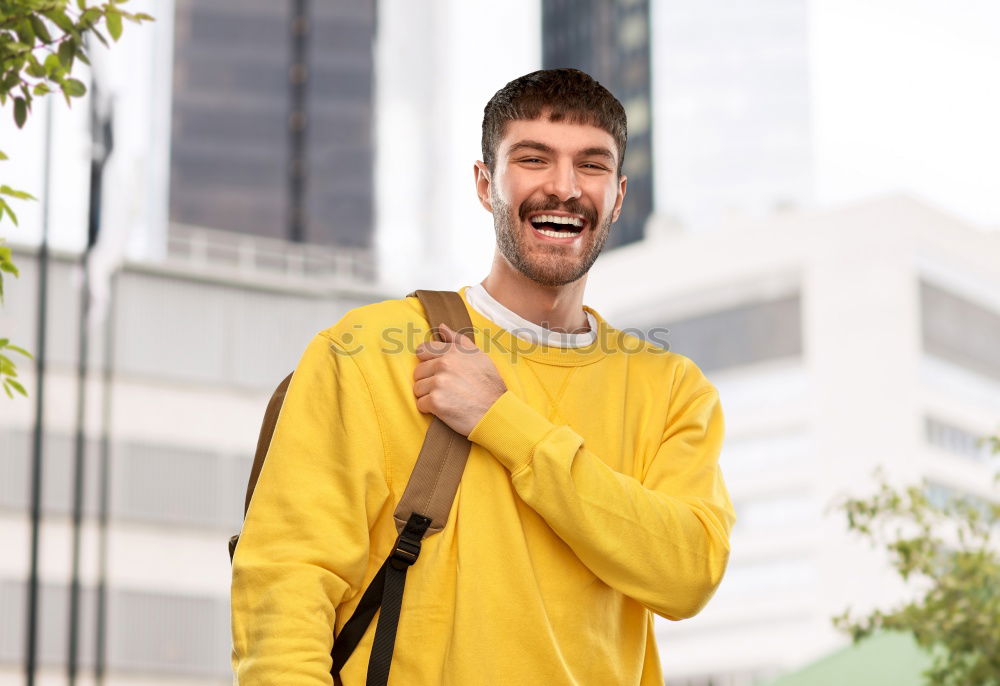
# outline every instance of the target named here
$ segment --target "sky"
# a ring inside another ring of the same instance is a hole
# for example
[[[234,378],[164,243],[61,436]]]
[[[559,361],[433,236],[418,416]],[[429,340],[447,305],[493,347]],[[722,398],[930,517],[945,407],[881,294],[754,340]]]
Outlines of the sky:
[[[815,150],[818,173],[818,197],[822,204],[835,205],[871,194],[897,190],[913,193],[977,225],[1000,229],[1000,2],[993,0],[814,0],[810,8]]]

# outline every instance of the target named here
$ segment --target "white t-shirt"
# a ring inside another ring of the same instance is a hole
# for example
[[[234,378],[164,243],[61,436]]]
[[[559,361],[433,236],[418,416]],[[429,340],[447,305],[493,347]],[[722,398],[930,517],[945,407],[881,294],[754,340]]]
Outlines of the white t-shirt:
[[[540,342],[552,347],[569,348],[585,347],[592,344],[596,339],[597,325],[596,319],[592,313],[585,311],[591,331],[580,333],[563,333],[550,330],[523,318],[494,299],[480,283],[465,290],[465,297],[469,305],[486,318],[502,327],[512,334],[528,342],[536,343]]]

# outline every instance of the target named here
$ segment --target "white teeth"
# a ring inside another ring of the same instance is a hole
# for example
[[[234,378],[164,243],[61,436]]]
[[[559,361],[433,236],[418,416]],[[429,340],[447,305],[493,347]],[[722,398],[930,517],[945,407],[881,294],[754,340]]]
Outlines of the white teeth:
[[[532,218],[531,222],[544,223],[565,224],[580,227],[584,224],[580,218],[549,215],[540,215]]]
[[[544,235],[556,238],[562,238],[567,237],[571,235],[574,236],[579,234],[568,231],[553,231],[545,229],[535,229],[540,233]]]

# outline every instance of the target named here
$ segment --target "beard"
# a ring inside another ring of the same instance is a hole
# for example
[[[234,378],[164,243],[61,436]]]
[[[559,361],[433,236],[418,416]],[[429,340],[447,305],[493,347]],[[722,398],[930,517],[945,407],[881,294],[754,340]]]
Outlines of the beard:
[[[532,203],[526,200],[518,209],[516,217],[510,205],[495,196],[491,197],[498,250],[524,276],[541,285],[550,287],[561,286],[578,280],[588,272],[602,251],[609,235],[612,222],[610,212],[598,225],[596,212],[583,206],[575,200],[564,203],[554,200],[544,203]],[[554,244],[532,244],[521,228],[529,214],[539,211],[556,211],[560,210],[583,216],[586,220],[586,225],[579,239],[584,242],[583,254],[569,254],[570,246]]]

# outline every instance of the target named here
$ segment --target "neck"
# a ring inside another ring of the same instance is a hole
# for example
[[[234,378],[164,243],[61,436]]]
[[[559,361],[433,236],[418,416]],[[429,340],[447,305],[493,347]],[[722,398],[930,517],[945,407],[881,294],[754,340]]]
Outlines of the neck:
[[[490,273],[481,283],[488,293],[496,300],[509,309],[527,320],[550,330],[565,333],[581,333],[590,329],[583,307],[583,298],[586,280],[586,274],[576,281],[559,286],[548,286],[532,281],[508,264],[498,265],[498,261],[507,262],[498,254]]]

